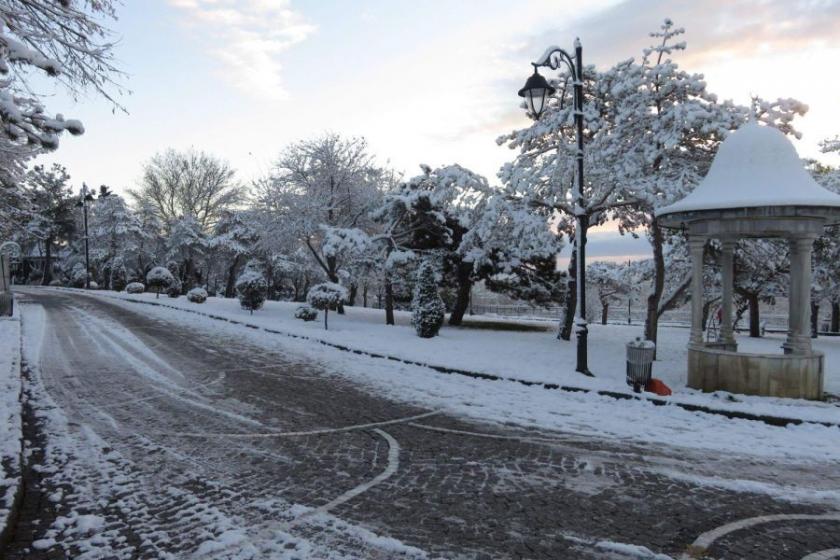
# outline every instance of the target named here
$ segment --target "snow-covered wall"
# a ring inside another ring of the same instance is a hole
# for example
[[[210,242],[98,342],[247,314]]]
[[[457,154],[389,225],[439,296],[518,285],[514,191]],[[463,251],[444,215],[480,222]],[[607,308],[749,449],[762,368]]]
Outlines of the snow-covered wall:
[[[19,306],[15,305],[14,316],[0,318],[0,545],[7,537],[7,528],[11,519],[11,515],[21,490],[21,441],[22,435],[21,412],[21,330]]]

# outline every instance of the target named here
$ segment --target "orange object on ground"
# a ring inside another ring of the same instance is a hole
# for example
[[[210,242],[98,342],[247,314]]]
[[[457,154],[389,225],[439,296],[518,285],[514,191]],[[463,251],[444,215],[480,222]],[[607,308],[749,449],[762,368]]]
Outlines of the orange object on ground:
[[[654,393],[660,396],[668,396],[672,394],[671,390],[664,382],[660,380],[655,378],[651,378],[645,387],[645,391]]]

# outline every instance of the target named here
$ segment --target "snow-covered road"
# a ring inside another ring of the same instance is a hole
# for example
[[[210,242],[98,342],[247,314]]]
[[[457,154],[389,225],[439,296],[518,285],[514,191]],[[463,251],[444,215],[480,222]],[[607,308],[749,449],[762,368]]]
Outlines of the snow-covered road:
[[[388,398],[279,341],[270,348],[228,331],[171,321],[156,314],[74,294],[27,290],[23,307],[24,353],[28,371],[28,437],[33,462],[22,517],[8,559],[33,558],[612,558],[678,556],[700,535],[732,522],[765,514],[831,514],[838,505],[827,498],[803,503],[806,492],[783,498],[766,489],[775,487],[840,488],[840,474],[829,464],[719,456],[698,450],[619,442],[549,430],[479,423],[433,408],[424,408]],[[759,558],[796,558],[838,546],[839,521],[789,521],[771,531],[759,524],[727,534],[708,548],[714,557],[748,548]],[[348,355],[354,367],[369,359]]]

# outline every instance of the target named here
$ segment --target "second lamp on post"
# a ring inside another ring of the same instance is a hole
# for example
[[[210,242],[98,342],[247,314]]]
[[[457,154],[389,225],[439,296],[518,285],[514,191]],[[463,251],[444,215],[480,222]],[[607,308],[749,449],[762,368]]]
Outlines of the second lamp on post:
[[[582,49],[580,41],[576,38],[574,58],[560,47],[553,46],[548,48],[539,60],[533,63],[534,73],[528,78],[524,87],[517,93],[525,99],[529,111],[538,121],[547,106],[549,97],[556,91],[538,71],[539,67],[546,67],[556,70],[563,64],[567,66],[572,78],[574,102],[573,108],[576,132],[577,149],[576,154],[576,179],[573,194],[573,210],[576,221],[575,233],[576,271],[576,298],[575,331],[577,339],[577,360],[576,371],[592,377],[588,367],[587,343],[588,331],[585,310],[585,247],[589,216],[584,210],[583,189],[584,182],[583,93],[583,78]]]

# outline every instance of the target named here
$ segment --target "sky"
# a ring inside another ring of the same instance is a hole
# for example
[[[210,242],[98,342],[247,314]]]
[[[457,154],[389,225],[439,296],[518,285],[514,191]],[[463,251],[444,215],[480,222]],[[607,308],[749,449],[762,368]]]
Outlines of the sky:
[[[571,48],[575,37],[581,37],[585,62],[604,68],[640,54],[666,16],[684,29],[688,49],[675,57],[683,69],[704,74],[710,90],[722,98],[746,104],[753,93],[768,99],[793,96],[811,107],[797,125],[804,137],[795,143],[801,155],[840,165],[840,159],[820,154],[817,143],[840,133],[840,76],[835,67],[840,55],[840,0],[595,0],[586,2],[561,0],[146,0],[128,1],[118,9],[118,21],[106,22],[119,40],[114,53],[125,76],[118,80],[132,93],[118,97],[123,110],[91,94],[75,99],[60,89],[46,92],[48,109],[82,120],[87,131],[82,137],[63,137],[59,151],[41,157],[38,163],[60,162],[68,168],[75,186],[107,184],[119,193],[138,185],[144,161],[166,148],[205,150],[230,162],[243,184],[266,174],[278,153],[289,143],[329,131],[348,136],[364,136],[381,163],[413,176],[422,162],[434,166],[458,162],[494,180],[498,168],[515,154],[494,141],[500,134],[529,125],[516,93],[532,70],[529,64],[551,44]],[[609,225],[589,235],[589,256],[614,259],[648,257],[648,242],[620,236]]]

